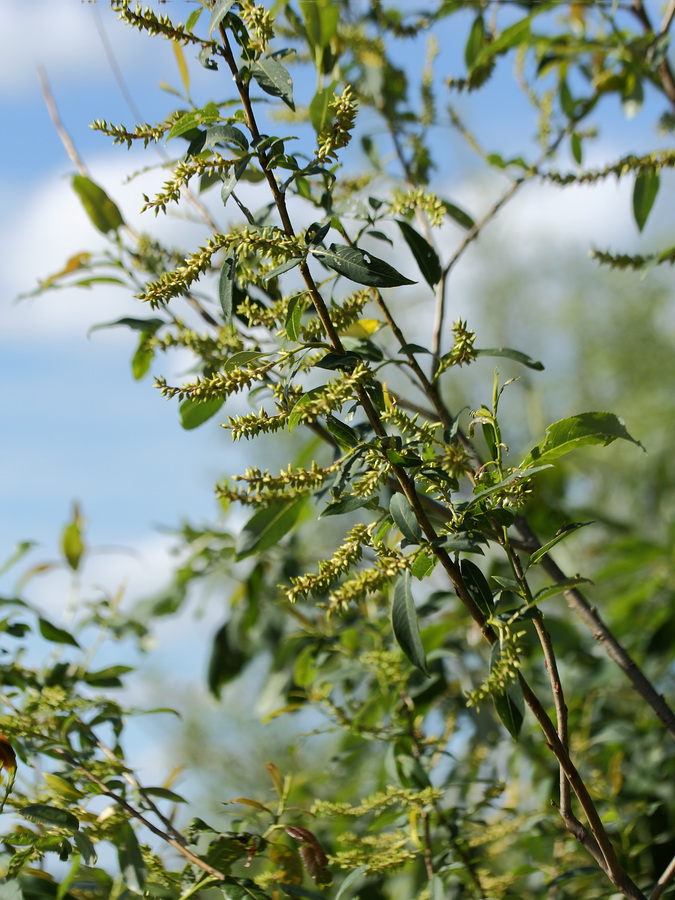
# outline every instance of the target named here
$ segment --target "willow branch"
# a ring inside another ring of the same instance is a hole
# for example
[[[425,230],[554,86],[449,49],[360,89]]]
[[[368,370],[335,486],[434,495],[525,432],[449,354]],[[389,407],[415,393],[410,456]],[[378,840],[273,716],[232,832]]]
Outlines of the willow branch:
[[[670,883],[675,877],[675,856],[673,858],[664,871],[651,894],[649,900],[658,900],[663,894]]]
[[[203,860],[188,849],[183,842],[177,840],[150,821],[144,815],[121,796],[112,790],[82,763],[60,748],[54,748],[52,752],[64,759],[75,769],[79,771],[91,782],[99,787],[102,794],[109,797],[132,817],[158,837],[171,846],[192,863],[219,880],[224,880],[226,875]]]

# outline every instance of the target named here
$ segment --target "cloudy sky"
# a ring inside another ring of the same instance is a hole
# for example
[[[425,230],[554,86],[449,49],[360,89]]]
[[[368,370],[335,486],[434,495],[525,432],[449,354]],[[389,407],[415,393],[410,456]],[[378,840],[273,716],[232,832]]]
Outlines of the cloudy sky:
[[[167,568],[166,551],[169,541],[160,526],[174,526],[182,517],[201,519],[214,515],[213,484],[226,470],[238,468],[237,453],[215,421],[193,433],[178,428],[176,406],[160,398],[149,379],[134,383],[129,366],[134,339],[125,328],[87,333],[90,326],[127,314],[145,314],[114,288],[80,292],[60,291],[15,303],[16,296],[34,289],[37,281],[59,270],[74,253],[103,246],[69,187],[73,168],[50,121],[41,92],[36,68],[44,67],[63,121],[92,175],[118,202],[129,224],[139,225],[140,192],[159,183],[157,172],[126,185],[125,176],[156,158],[126,152],[87,127],[95,117],[128,124],[134,120],[114,73],[111,53],[143,118],[156,122],[174,108],[175,98],[159,87],[163,79],[178,86],[180,82],[170,43],[148,39],[117,22],[105,2],[92,3],[75,0],[0,0],[0,99],[3,133],[0,190],[4,214],[0,223],[0,285],[3,448],[4,462],[0,479],[0,547],[6,558],[17,540],[36,539],[44,558],[51,558],[73,502],[82,504],[92,545],[130,548],[135,555],[122,556],[112,568],[108,557],[101,575],[131,579],[133,593],[147,591]],[[599,232],[617,240],[627,239],[629,188],[608,184],[598,190],[525,192],[494,227],[501,244],[535,260],[542,246],[586,242]],[[497,85],[478,108],[473,124],[483,136],[496,129],[504,143],[518,149],[524,128],[532,128],[523,105]],[[624,122],[616,103],[608,112],[609,137],[593,151],[599,160],[613,159],[618,141],[630,132],[632,152],[653,144],[652,114],[642,113],[644,124]],[[464,152],[456,146],[457,166],[444,172],[446,195],[466,204],[476,216],[490,205],[484,183],[473,180]],[[191,248],[206,236],[202,226],[160,219],[156,226]],[[194,66],[195,95],[208,99],[212,75]],[[471,266],[482,264],[480,256],[469,255],[456,285],[471,284]],[[193,4],[175,0],[164,7],[177,19],[184,19]],[[450,35],[442,48],[442,59],[461,52]],[[52,592],[37,590],[43,599],[59,608]],[[297,84],[298,93],[311,97],[311,85]],[[460,298],[454,316],[464,312]]]

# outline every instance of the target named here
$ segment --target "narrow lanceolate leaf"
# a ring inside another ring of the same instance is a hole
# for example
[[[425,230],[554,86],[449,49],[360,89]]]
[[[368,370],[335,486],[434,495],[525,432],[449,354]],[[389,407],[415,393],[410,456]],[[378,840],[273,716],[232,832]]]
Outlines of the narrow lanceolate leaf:
[[[357,283],[381,288],[392,287],[417,283],[406,278],[386,262],[357,248],[344,245],[332,244],[328,250],[322,248],[313,251],[314,256],[329,268]]]
[[[407,540],[412,543],[420,543],[423,537],[421,529],[412,508],[404,495],[400,493],[397,493],[392,496],[389,507],[390,514],[396,525]]]
[[[116,231],[125,223],[118,207],[108,196],[103,189],[86,176],[75,175],[72,180],[72,184],[92,224],[102,233],[107,234],[111,231]]]
[[[461,571],[464,583],[472,598],[485,616],[488,617],[494,612],[494,599],[486,579],[481,570],[474,563],[467,559],[463,559],[460,564]]]
[[[241,160],[222,177],[221,199],[225,206],[238,181],[245,172],[249,158],[247,157]]]
[[[218,288],[219,298],[224,317],[226,321],[230,320],[232,315],[233,297],[237,261],[237,257],[235,251],[230,251],[223,261],[220,274]]]
[[[309,106],[309,119],[318,136],[323,131],[330,120],[329,106],[335,97],[335,90],[338,83],[334,81],[329,85],[322,89],[318,90],[312,99]]]
[[[52,827],[62,828],[73,833],[79,831],[79,821],[73,814],[65,810],[54,807],[44,804],[32,804],[19,810],[20,814],[30,821]]]
[[[425,674],[429,677],[425,654],[420,635],[417,614],[410,587],[410,573],[406,571],[397,581],[394,588],[392,610],[392,624],[395,638],[401,648],[410,661]]]
[[[209,127],[206,131],[206,135],[204,143],[204,147],[209,149],[220,143],[233,143],[244,151],[248,150],[249,143],[247,138],[242,130],[229,124],[218,124]]]
[[[120,872],[124,880],[125,887],[134,893],[142,895],[145,882],[145,865],[142,853],[135,832],[129,823],[125,822],[115,834],[114,842],[117,847]]]
[[[460,207],[449,201],[442,200],[447,215],[455,221],[459,225],[468,230],[474,227],[475,223],[474,219]]]
[[[570,590],[582,583],[591,584],[591,580],[580,576],[576,576],[562,580],[539,590],[533,598],[532,603],[536,604],[566,591]]]
[[[581,528],[593,524],[592,521],[580,523],[571,523],[562,527],[554,537],[531,555],[527,564],[527,568],[535,565],[557,544]]]
[[[181,426],[186,430],[191,430],[198,427],[214,416],[223,405],[225,399],[217,398],[201,402],[191,398],[187,398],[179,405],[179,411]]]
[[[251,879],[238,879],[228,878],[218,886],[222,893],[224,900],[270,900],[269,895],[260,888]]]
[[[495,709],[500,719],[513,738],[517,740],[521,729],[524,718],[524,708],[520,688],[515,686],[511,686],[505,692],[493,694],[493,700]]]
[[[368,865],[362,865],[350,872],[342,882],[334,900],[352,900],[356,896],[354,892],[355,884],[368,872]]]
[[[427,282],[432,288],[439,282],[442,272],[438,256],[435,250],[422,235],[420,235],[406,220],[396,220],[403,237],[411,251],[419,267],[420,271]]]
[[[549,464],[564,454],[585,445],[592,444],[608,445],[617,439],[623,439],[636,444],[644,449],[641,443],[633,438],[626,429],[624,421],[612,413],[592,412],[577,415],[558,421],[547,428],[545,440],[532,449],[519,468],[524,469],[544,463]]]
[[[316,400],[325,390],[325,386],[320,386],[305,393],[296,403],[291,411],[288,420],[288,427],[290,433],[303,419],[307,412],[306,408],[312,405]]]
[[[633,210],[634,216],[638,229],[642,231],[646,223],[658,193],[660,182],[659,173],[653,169],[642,169],[636,176],[633,193]]]
[[[278,60],[271,56],[262,58],[250,66],[251,74],[262,90],[272,96],[279,97],[293,110],[295,110],[293,99],[293,83],[289,72]]]
[[[237,543],[237,559],[241,560],[255,553],[260,553],[279,542],[291,529],[295,524],[302,510],[304,503],[304,499],[282,503],[277,503],[256,512],[244,527]]]
[[[40,633],[45,640],[55,643],[64,644],[80,648],[76,640],[70,633],[39,616],[38,622]]]
[[[533,359],[526,354],[510,348],[482,348],[475,351],[477,356],[502,357],[508,358],[518,362],[534,370],[539,371],[544,370],[544,365],[539,361]]]
[[[178,68],[186,95],[189,94],[190,84],[189,73],[182,47],[178,41],[172,41],[172,45]]]
[[[212,37],[214,31],[219,27],[228,11],[232,6],[235,0],[216,0],[213,6],[209,26],[209,37]]]

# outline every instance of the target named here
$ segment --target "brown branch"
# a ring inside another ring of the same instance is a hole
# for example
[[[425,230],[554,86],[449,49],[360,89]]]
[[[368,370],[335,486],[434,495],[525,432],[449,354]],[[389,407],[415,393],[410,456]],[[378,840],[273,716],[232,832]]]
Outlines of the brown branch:
[[[80,175],[88,178],[88,171],[61,119],[53,96],[45,70],[40,66],[38,72],[41,88],[41,92],[51,120],[56,131],[69,158]]]
[[[675,714],[663,697],[658,692],[629,654],[601,619],[596,609],[590,605],[583,593],[577,588],[571,588],[564,593],[569,606],[579,617],[591,632],[594,638],[628,678],[635,690],[649,705],[671,735],[675,740]],[[518,516],[515,523],[518,530],[528,544],[528,552],[533,552],[542,546],[524,517]],[[541,561],[542,567],[553,581],[563,581],[567,578],[550,554],[546,554]]]
[[[675,877],[675,856],[673,858],[664,871],[651,894],[649,900],[659,900],[665,891],[668,885]]]
[[[189,850],[184,843],[176,839],[152,823],[138,810],[117,793],[109,789],[107,785],[84,765],[61,748],[54,748],[52,752],[64,759],[75,769],[81,772],[87,779],[100,788],[102,794],[109,797],[120,806],[131,816],[138,821],[154,834],[171,846],[192,863],[219,880],[223,880],[227,877],[223,872],[213,867]]]

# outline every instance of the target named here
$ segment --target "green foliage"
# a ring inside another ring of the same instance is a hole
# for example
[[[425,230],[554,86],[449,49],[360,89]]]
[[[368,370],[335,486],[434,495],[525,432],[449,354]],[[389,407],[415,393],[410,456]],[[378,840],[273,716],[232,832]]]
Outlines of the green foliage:
[[[462,319],[447,328],[447,304],[455,263],[514,194],[541,180],[564,186],[634,176],[632,215],[643,231],[673,151],[627,154],[603,168],[583,168],[584,148],[603,118],[595,115],[612,95],[634,113],[647,87],[675,110],[675,80],[665,51],[672,15],[657,32],[640,0],[629,15],[619,5],[527,3],[447,3],[413,13],[380,3],[280,2],[271,10],[250,0],[203,2],[184,25],[124,0],[111,0],[121,19],[144,33],[172,40],[183,86],[189,96],[191,55],[207,69],[224,100],[193,99],[155,126],[93,125],[119,145],[164,140],[175,158],[164,186],[143,205],[156,214],[191,197],[212,231],[199,247],[175,251],[127,228],[113,200],[82,175],[72,182],[94,226],[111,240],[106,257],[75,256],[40,288],[114,280],[157,313],[110,322],[138,333],[131,371],[141,380],[162,352],[190,351],[195,377],[176,385],[155,377],[162,395],[177,400],[180,425],[192,431],[222,413],[233,440],[252,440],[252,464],[216,487],[228,517],[223,528],[184,526],[179,538],[184,559],[170,588],[143,617],[124,614],[118,597],[82,606],[64,629],[19,598],[4,599],[2,629],[15,649],[5,663],[0,761],[8,777],[7,805],[29,822],[7,827],[6,896],[118,896],[122,892],[178,900],[209,891],[226,898],[410,898],[661,897],[672,879],[675,825],[668,786],[673,779],[675,716],[665,700],[673,635],[671,543],[631,515],[600,549],[575,537],[589,516],[608,525],[603,509],[566,513],[577,467],[596,465],[586,445],[639,444],[614,412],[570,413],[524,438],[521,413],[503,412],[513,379],[485,384],[480,360],[493,356],[529,375],[544,370],[539,359],[507,346],[475,348],[476,332]],[[158,803],[183,804],[168,784],[144,787],[124,757],[129,711],[107,693],[128,681],[127,665],[92,668],[92,640],[145,638],[154,618],[182,611],[196,587],[214,582],[231,590],[225,620],[219,610],[206,681],[216,699],[260,670],[277,702],[270,719],[301,713],[308,757],[288,774],[267,761],[268,787],[242,751],[237,757],[256,796],[217,799],[238,807],[232,828],[220,830],[195,817],[184,827]],[[509,59],[538,117],[539,149],[512,156],[483,150],[449,102],[453,91],[489,91]],[[467,139],[483,165],[509,181],[502,196],[476,219],[432,189],[439,127]],[[63,564],[77,586],[89,554],[78,508],[62,535]],[[435,76],[438,48],[448,34],[462,35],[464,77]],[[669,250],[639,255],[594,251],[601,263],[640,270],[673,259]],[[60,656],[32,669],[21,661],[25,635],[58,645]],[[400,54],[422,32],[432,37],[418,94],[412,64]],[[72,864],[70,875],[55,867],[38,891],[33,870],[50,853]],[[36,778],[10,793],[16,768],[13,746],[23,764],[40,759]],[[114,846],[118,868],[109,874],[95,863],[100,842]],[[570,174],[554,167],[568,140],[578,169]],[[243,201],[242,185],[255,185],[262,205],[253,213]],[[515,466],[504,436],[516,429],[520,432]],[[447,248],[452,222],[464,230],[454,251]],[[245,414],[231,402],[245,392],[254,410]],[[582,570],[600,557],[596,588]],[[353,137],[359,136],[365,171],[357,171]],[[646,429],[647,416],[638,408],[630,428]],[[519,343],[529,338],[524,316],[514,330]],[[597,612],[596,593],[607,601],[607,625]],[[567,576],[550,554],[555,548],[574,574]],[[309,94],[303,81],[309,66],[317,78]],[[101,814],[88,806],[96,797],[110,803]],[[272,447],[273,470],[260,461]],[[213,217],[193,191],[217,208]],[[387,259],[369,252],[376,240]]]

